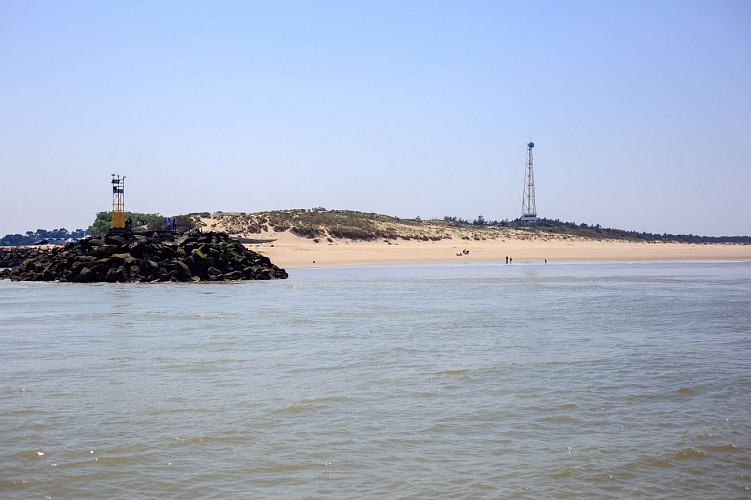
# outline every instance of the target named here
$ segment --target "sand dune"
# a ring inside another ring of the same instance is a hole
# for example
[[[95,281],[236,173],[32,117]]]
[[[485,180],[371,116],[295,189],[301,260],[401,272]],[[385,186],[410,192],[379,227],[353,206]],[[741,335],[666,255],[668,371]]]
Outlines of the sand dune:
[[[198,221],[203,230],[227,231],[239,237],[263,241],[245,246],[271,258],[272,262],[282,267],[428,262],[494,261],[503,263],[508,255],[516,263],[548,261],[585,261],[602,260],[625,261],[654,260],[751,260],[751,245],[729,243],[725,244],[643,242],[624,240],[598,240],[577,236],[524,229],[504,228],[458,228],[435,221],[426,221],[416,225],[414,221],[402,224],[399,220],[358,213],[347,213],[353,220],[364,217],[375,224],[388,225],[391,232],[400,236],[367,241],[333,237],[327,229],[321,237],[313,239],[296,235],[289,230],[276,230],[266,214],[226,214],[203,217]]]

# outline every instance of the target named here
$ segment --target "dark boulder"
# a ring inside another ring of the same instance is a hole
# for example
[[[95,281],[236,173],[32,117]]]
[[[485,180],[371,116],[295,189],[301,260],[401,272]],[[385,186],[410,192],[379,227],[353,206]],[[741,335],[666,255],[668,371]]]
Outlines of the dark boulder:
[[[25,260],[48,254],[49,250],[43,248],[29,247],[0,247],[0,268],[12,268],[17,266]]]
[[[188,264],[182,261],[178,260],[174,262],[179,276],[181,277],[192,278],[192,272]]]

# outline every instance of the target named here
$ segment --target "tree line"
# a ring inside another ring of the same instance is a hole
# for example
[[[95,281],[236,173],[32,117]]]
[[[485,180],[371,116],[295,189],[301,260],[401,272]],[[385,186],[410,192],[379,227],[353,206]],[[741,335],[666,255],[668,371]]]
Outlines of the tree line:
[[[147,214],[149,213],[125,212],[125,218],[131,220],[131,226],[133,230],[142,229],[150,231],[166,231],[172,229],[168,223],[168,219],[175,219],[177,228],[182,231],[192,230],[194,225],[190,215],[181,215],[168,218],[157,213]],[[111,211],[97,212],[94,222],[88,229],[92,236],[99,236],[107,233],[111,225]]]
[[[33,231],[28,231],[24,234],[6,234],[0,241],[0,246],[20,246],[37,244],[43,241],[52,242],[59,242],[71,239],[75,240],[90,236],[100,236],[107,233],[111,225],[111,211],[97,213],[94,222],[86,229],[77,229],[72,231],[62,228],[49,230],[43,229],[37,229]],[[144,229],[150,231],[166,231],[172,228],[167,222],[168,218],[157,213],[152,214],[132,212],[126,212],[125,217],[131,219],[133,229]],[[190,215],[180,215],[174,217],[178,229],[182,231],[193,229],[194,225]]]
[[[473,222],[456,217],[445,216],[443,220],[447,222],[459,225],[489,226],[518,228],[525,227],[532,227],[553,232],[598,239],[618,239],[637,240],[655,242],[670,241],[692,243],[751,243],[751,236],[705,236],[690,234],[675,234],[667,233],[659,234],[603,227],[599,224],[591,225],[586,223],[564,222],[557,219],[551,219],[541,218],[535,223],[522,222],[520,218],[512,220],[488,221],[480,214]]]
[[[51,230],[41,229],[37,229],[34,231],[26,231],[25,234],[6,234],[0,241],[0,246],[16,246],[31,245],[41,241],[48,240],[46,241],[55,240],[60,241],[70,239],[79,239],[85,237],[87,233],[84,229],[77,229],[70,231],[65,228],[60,228]]]

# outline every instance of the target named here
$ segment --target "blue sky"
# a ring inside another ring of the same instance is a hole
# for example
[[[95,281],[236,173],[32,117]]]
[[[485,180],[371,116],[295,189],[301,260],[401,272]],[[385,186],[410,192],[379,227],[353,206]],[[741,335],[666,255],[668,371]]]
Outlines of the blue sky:
[[[538,215],[640,231],[720,235],[751,234],[751,2],[745,1],[397,1],[199,2],[185,1],[0,1],[0,235],[40,228],[86,228],[97,212],[111,209],[110,172],[126,175],[126,209],[168,215],[199,211],[252,211],[318,207],[367,211],[406,217],[516,218],[520,215],[527,141],[534,140]]]

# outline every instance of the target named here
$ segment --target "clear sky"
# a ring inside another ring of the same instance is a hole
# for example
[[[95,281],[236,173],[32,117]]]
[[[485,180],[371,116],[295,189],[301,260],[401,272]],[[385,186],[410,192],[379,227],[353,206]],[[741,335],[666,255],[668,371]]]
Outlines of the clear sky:
[[[477,1],[294,1],[70,1],[0,0],[0,235],[30,230],[87,227],[97,212],[111,209],[110,173],[126,174],[126,210],[172,215],[198,211],[251,211],[319,207],[356,210],[408,217],[517,218],[521,213],[526,143],[534,140],[537,207],[539,216],[641,231],[717,235],[751,235],[751,2],[747,0]]]

